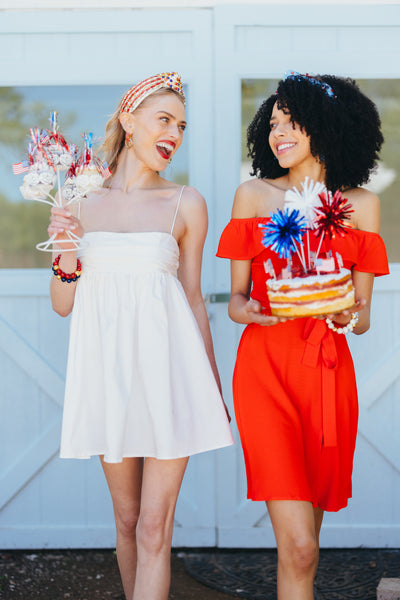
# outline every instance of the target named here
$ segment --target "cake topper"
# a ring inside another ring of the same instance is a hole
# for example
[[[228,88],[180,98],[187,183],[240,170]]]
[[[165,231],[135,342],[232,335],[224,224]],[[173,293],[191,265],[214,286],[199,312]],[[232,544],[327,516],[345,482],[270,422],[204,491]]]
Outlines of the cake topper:
[[[299,211],[286,208],[284,211],[280,210],[271,214],[271,219],[267,224],[259,226],[264,230],[262,242],[264,246],[269,247],[278,254],[280,258],[284,258],[288,259],[295,252],[299,253],[299,248],[302,249],[302,237],[306,229],[306,223],[305,218],[299,215]],[[303,263],[304,256],[298,256]]]
[[[322,183],[313,181],[306,177],[303,183],[301,192],[295,187],[287,191],[285,195],[284,209],[271,213],[269,222],[260,225],[264,232],[261,244],[277,253],[279,257],[290,260],[294,254],[298,256],[304,275],[315,273],[325,269],[332,271],[340,268],[339,263],[327,249],[322,261],[320,254],[323,241],[327,238],[332,239],[337,235],[344,236],[351,225],[346,222],[354,210],[339,190],[332,194]],[[318,240],[318,246],[316,252],[311,250],[310,235]],[[268,266],[265,271],[276,278],[275,272]],[[290,262],[284,272],[291,274],[292,270]]]

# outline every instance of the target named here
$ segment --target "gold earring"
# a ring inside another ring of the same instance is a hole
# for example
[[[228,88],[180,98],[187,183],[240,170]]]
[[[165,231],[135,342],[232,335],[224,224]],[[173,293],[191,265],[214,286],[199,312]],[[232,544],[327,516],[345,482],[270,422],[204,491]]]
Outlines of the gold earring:
[[[133,133],[126,133],[125,138],[125,146],[128,150],[129,149],[133,147]]]

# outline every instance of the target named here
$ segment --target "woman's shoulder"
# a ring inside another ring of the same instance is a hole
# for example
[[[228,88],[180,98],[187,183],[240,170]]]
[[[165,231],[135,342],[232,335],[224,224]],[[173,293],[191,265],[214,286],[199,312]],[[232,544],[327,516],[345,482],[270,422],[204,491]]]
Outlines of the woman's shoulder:
[[[208,224],[208,214],[206,202],[201,193],[195,188],[191,186],[186,186],[181,190],[182,194],[179,212],[187,230],[187,231],[195,229],[202,230],[207,230]]]
[[[354,188],[348,189],[343,192],[343,196],[349,200],[352,203],[375,204],[379,204],[379,199],[377,195],[373,192],[363,187]]]
[[[184,215],[189,215],[193,214],[197,215],[203,213],[207,214],[207,208],[205,199],[201,193],[195,188],[191,186],[185,186],[182,188],[181,186],[179,193],[182,193],[181,202],[181,210]]]
[[[184,198],[186,202],[195,205],[201,205],[205,203],[205,200],[201,193],[194,187],[185,185],[186,186],[179,186],[179,190],[182,191],[182,198]]]
[[[347,190],[343,194],[343,195],[351,205],[353,212],[351,216],[351,221],[354,227],[359,230],[375,233],[379,233],[380,227],[380,202],[378,196],[368,189],[359,187]]]
[[[244,182],[238,187],[235,195],[232,213],[232,218],[251,218],[264,216],[276,208],[277,196],[283,197],[285,191],[284,187],[280,187],[280,180],[272,180],[255,178]]]

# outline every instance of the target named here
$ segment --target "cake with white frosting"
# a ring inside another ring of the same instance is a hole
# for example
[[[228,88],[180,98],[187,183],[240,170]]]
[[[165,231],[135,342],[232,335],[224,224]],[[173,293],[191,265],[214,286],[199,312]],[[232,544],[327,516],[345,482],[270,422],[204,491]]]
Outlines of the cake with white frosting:
[[[298,277],[277,279],[267,279],[267,289],[272,315],[284,317],[302,317],[324,315],[340,312],[354,305],[355,301],[351,273],[348,269],[343,268],[335,272],[302,276]]]

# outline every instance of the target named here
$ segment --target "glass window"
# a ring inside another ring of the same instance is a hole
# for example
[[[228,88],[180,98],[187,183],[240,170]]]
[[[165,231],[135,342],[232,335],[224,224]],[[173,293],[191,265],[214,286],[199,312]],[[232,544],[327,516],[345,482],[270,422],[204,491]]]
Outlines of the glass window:
[[[377,172],[373,174],[367,187],[379,196],[381,201],[381,234],[385,242],[390,262],[400,262],[400,237],[399,233],[400,225],[400,180],[399,176],[400,160],[400,79],[366,79],[357,81],[360,87],[377,105],[382,121],[382,127],[385,140],[381,153],[381,158]],[[241,181],[248,179],[251,165],[247,155],[246,130],[251,120],[262,101],[276,90],[278,80],[274,79],[263,80],[245,79],[242,82],[242,148]]]
[[[48,253],[37,251],[34,245],[48,238],[47,229],[49,213],[49,206],[35,201],[25,201],[18,190],[24,176],[15,176],[12,171],[12,164],[19,162],[25,158],[29,127],[46,128],[50,126],[48,119],[51,111],[57,110],[59,114],[58,118],[59,128],[67,140],[78,145],[82,144],[81,133],[86,132],[93,132],[98,139],[98,147],[101,143],[107,120],[130,84],[119,86],[54,86],[6,87],[0,88],[0,268],[48,267],[50,258]],[[183,143],[172,163],[164,173],[166,177],[182,184],[188,184],[188,155],[187,132]]]

